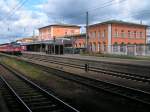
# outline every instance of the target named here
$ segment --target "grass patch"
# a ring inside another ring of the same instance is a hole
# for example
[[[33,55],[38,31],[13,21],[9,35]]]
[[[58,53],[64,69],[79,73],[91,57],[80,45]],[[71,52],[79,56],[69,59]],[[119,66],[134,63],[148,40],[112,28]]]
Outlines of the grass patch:
[[[32,76],[32,78],[36,79],[47,80],[47,77],[41,77],[41,74],[43,74],[43,71],[39,69],[38,69],[35,67],[23,61],[18,60],[10,58],[5,57],[1,57],[1,62],[10,66],[16,69],[24,74],[26,74],[28,76]]]

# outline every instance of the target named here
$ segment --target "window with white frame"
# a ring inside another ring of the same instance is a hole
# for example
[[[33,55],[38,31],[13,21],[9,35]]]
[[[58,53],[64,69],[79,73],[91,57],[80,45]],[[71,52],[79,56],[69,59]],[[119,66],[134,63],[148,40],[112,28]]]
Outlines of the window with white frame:
[[[134,32],[134,38],[138,37],[137,36],[137,32],[135,30]]]
[[[131,38],[132,34],[130,30],[128,30],[128,38]]]
[[[116,28],[115,32],[114,37],[119,37],[119,33]]]
[[[96,38],[96,31],[92,33],[95,33],[93,34],[93,38]]]
[[[123,29],[121,32],[121,37],[124,38],[125,38],[126,34],[125,36],[125,31]]]
[[[105,29],[102,34],[102,38],[105,38],[105,31],[106,33]]]
[[[140,38],[143,38],[143,32],[140,32]]]

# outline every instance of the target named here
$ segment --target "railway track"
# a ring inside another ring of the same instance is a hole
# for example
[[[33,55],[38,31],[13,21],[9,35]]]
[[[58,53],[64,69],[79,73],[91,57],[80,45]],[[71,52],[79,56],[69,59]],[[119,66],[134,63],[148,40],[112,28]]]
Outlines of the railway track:
[[[112,83],[108,81],[102,81],[85,77],[69,73],[62,71],[63,70],[51,69],[51,68],[36,64],[31,62],[34,66],[38,66],[41,69],[51,74],[55,75],[64,79],[72,81],[89,87],[94,89],[106,91],[104,92],[110,92],[108,93],[118,95],[125,98],[126,98],[135,102],[138,102],[143,104],[146,105],[150,106],[150,93],[148,92],[147,92],[140,90],[117,84]]]
[[[148,92],[143,91],[138,89],[131,88],[126,86],[124,86],[107,81],[98,80],[85,77],[73,74],[66,72],[65,72],[62,70],[55,69],[47,67],[42,65],[36,64],[33,62],[28,62],[31,64],[35,66],[36,66],[40,67],[38,68],[44,70],[46,72],[50,73],[51,75],[55,75],[64,79],[69,80],[75,82],[79,84],[81,84],[93,89],[101,90],[105,92],[109,92],[108,93],[116,95],[127,99],[135,103],[139,103],[143,105],[146,105],[146,108],[147,106],[150,111],[150,93]]]
[[[79,112],[79,111],[69,105],[53,95],[43,89],[20,74],[11,68],[2,64],[0,64],[0,68],[1,70],[0,74],[1,74],[0,78],[0,82],[2,86],[2,93],[4,96],[7,102],[11,108],[10,110],[11,110],[14,112]]]
[[[104,74],[118,77],[132,80],[140,82],[142,82],[150,84],[150,77],[140,75],[134,74],[136,73],[131,73],[121,72],[113,70],[110,70],[106,68],[98,66],[99,67],[93,66],[89,63],[88,62],[89,66],[89,71],[92,71],[102,73]],[[71,60],[70,58],[70,61],[66,61],[65,59],[56,57],[54,58],[50,58],[41,56],[37,56],[33,55],[35,56],[28,56],[24,57],[32,60],[33,60],[45,62],[56,64],[64,66],[72,67],[81,69],[85,69],[85,62],[81,62],[78,60],[79,61],[75,60]]]

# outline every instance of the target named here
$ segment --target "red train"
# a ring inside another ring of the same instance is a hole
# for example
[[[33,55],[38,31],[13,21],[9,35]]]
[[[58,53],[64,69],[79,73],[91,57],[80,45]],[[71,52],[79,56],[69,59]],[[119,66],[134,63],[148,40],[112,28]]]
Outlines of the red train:
[[[18,55],[16,54],[21,54],[22,50],[21,46],[19,45],[21,44],[15,43],[8,43],[4,44],[1,44],[0,47],[0,52],[9,54],[13,54]]]

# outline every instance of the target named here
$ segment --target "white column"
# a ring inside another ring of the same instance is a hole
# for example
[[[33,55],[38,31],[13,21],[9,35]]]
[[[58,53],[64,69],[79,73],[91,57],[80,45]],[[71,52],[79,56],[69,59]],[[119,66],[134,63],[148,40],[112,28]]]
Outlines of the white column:
[[[112,27],[110,23],[108,26],[108,53],[111,53],[111,46],[112,34]]]

